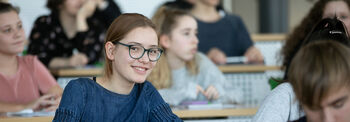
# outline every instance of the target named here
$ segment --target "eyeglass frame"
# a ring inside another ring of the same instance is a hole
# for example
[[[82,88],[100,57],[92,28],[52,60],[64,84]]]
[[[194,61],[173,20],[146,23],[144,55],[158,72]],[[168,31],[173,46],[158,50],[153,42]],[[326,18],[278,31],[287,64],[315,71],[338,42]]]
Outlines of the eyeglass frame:
[[[162,48],[151,48],[147,49],[140,45],[131,45],[122,43],[118,41],[114,41],[112,42],[114,45],[119,44],[125,46],[129,48],[129,56],[134,59],[139,59],[143,57],[146,51],[147,51],[147,54],[149,61],[154,62],[158,61],[159,60],[161,56],[164,51]],[[132,56],[131,55],[130,51],[132,46],[139,46],[143,48],[144,50],[141,56],[137,58],[135,58]],[[156,60],[151,60],[149,56],[149,51],[152,49],[159,49],[160,53]]]

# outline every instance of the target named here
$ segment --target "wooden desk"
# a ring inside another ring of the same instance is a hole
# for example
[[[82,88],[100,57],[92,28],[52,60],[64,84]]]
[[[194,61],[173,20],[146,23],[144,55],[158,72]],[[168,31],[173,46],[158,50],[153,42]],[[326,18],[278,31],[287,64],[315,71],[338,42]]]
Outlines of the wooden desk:
[[[53,116],[48,116],[46,117],[14,117],[0,118],[0,122],[52,122],[53,118]]]
[[[103,68],[80,68],[74,69],[75,68],[71,69],[54,69],[49,71],[55,76],[62,77],[73,77],[90,76],[98,76],[102,74],[103,72]]]
[[[263,72],[269,70],[280,70],[280,66],[274,66],[256,65],[219,65],[218,68],[224,73],[229,73],[248,72]],[[54,76],[63,77],[76,77],[93,76],[98,76],[102,74],[103,70],[102,68],[89,68],[87,69],[81,68],[77,69],[60,69],[50,70],[51,72]]]
[[[248,72],[262,72],[270,70],[279,70],[282,68],[279,66],[273,66],[257,65],[222,65],[218,66],[219,69],[220,70],[224,73],[231,73]]]
[[[238,116],[253,116],[257,112],[257,108],[238,108],[232,109],[231,107],[231,109],[205,110],[173,110],[173,111],[178,117],[183,118],[200,118],[215,117],[219,117]],[[14,117],[0,118],[0,122],[50,122],[53,120],[53,116],[49,116],[47,117]]]
[[[232,109],[233,108],[229,109],[220,109],[214,110],[216,109],[210,110],[175,110],[173,111],[178,117],[183,118],[199,118],[216,117],[220,117],[237,116],[253,116],[257,112],[257,108],[238,108]]]
[[[282,41],[286,40],[286,34],[251,34],[251,37],[254,42],[265,41]]]

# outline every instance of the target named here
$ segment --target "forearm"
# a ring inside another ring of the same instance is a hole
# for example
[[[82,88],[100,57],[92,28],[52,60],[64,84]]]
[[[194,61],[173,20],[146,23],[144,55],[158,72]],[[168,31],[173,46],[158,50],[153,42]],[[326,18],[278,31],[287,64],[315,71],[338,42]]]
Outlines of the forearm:
[[[10,103],[0,102],[0,113],[7,112],[17,112],[27,108],[26,106],[28,105],[24,104],[16,104]]]
[[[49,63],[49,68],[54,68],[67,67],[71,67],[70,63],[69,58],[53,58]]]
[[[86,17],[82,15],[78,15],[76,20],[77,22],[76,21],[77,28],[77,32],[84,32],[88,31],[89,27],[87,23],[87,18]]]
[[[59,85],[54,85],[56,86],[52,86],[46,94],[51,94],[58,95],[60,98],[62,96],[63,90]]]

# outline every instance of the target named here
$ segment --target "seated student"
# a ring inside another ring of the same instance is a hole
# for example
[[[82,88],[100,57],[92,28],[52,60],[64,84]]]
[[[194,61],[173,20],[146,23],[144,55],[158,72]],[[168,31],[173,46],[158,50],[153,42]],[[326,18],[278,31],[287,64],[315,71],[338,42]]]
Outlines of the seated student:
[[[350,0],[318,0],[313,6],[310,10],[308,14],[306,15],[298,26],[296,26],[294,30],[287,36],[286,41],[281,50],[283,64],[282,65],[286,72],[284,78],[282,79],[287,80],[287,75],[288,67],[293,57],[296,53],[296,50],[298,50],[303,42],[306,38],[307,36],[316,24],[321,20],[325,18],[332,18],[336,17],[343,22],[346,29],[349,34],[350,28]]]
[[[225,97],[224,83],[227,81],[222,73],[204,54],[197,52],[198,40],[196,35],[197,31],[197,24],[194,18],[185,12],[183,11],[173,9],[166,6],[161,6],[151,20],[156,24],[159,40],[160,38],[160,44],[165,50],[165,54],[161,58],[159,63],[148,78],[158,90],[167,103],[174,105],[178,105],[183,101],[206,100],[216,100],[220,98],[222,100],[228,97],[233,99],[234,102],[239,102],[241,99],[241,94],[237,92],[230,94],[230,96]]]
[[[219,64],[226,64],[226,57],[237,56],[244,56],[248,59],[246,63],[263,63],[263,57],[259,50],[254,46],[254,42],[250,38],[250,36],[243,22],[240,17],[226,13],[219,6],[220,0],[185,0],[194,3],[192,9],[190,10],[191,14],[195,17],[198,24],[198,38],[200,42],[198,46],[199,51],[204,52],[214,63]]]
[[[291,80],[287,78],[287,82],[281,84],[274,89],[264,100],[255,116],[254,115],[253,121],[260,122],[279,122],[292,121],[298,119],[304,115],[304,111],[300,106],[299,102],[295,100],[295,94],[290,84]],[[330,19],[326,18],[316,24],[314,28],[308,35],[304,41],[302,41],[301,47],[313,41],[322,40],[331,40],[339,42],[345,45],[350,47],[350,44],[345,26],[340,20],[336,19]],[[299,49],[295,49],[296,52],[299,52]]]
[[[28,53],[31,54],[38,55],[38,57],[46,66],[51,68],[68,67],[84,66],[87,64],[93,64],[98,62],[102,56],[102,47],[106,30],[109,25],[120,13],[119,9],[112,0],[48,0],[47,7],[51,10],[51,14],[47,16],[41,16],[36,20],[30,35],[30,43],[28,49]]]
[[[105,49],[106,61],[103,77],[90,79],[82,78],[71,81],[65,88],[59,108],[57,110],[53,121],[57,122],[66,121],[104,121],[109,122],[116,121],[135,122],[158,121],[181,121],[171,110],[168,104],[166,104],[160,95],[150,82],[144,80],[150,74],[153,68],[156,64],[163,51],[158,45],[158,40],[154,24],[147,18],[139,14],[122,14],[112,23],[107,32],[104,48]]]
[[[301,48],[293,59],[291,63],[288,75],[291,84],[296,97],[307,116],[299,119],[299,122],[319,122],[350,122],[350,82],[349,78],[350,70],[350,48],[340,43],[333,40],[320,41],[312,42]]]
[[[19,11],[11,5],[7,3],[0,2],[0,71],[0,113],[5,112],[15,112],[27,109],[39,110],[44,109],[48,111],[54,111],[58,106],[62,92],[62,90],[56,82],[49,72],[41,62],[34,56],[29,55],[25,56],[20,56],[16,55],[23,51],[24,47],[25,35],[24,31],[22,27],[22,23],[18,15]]]

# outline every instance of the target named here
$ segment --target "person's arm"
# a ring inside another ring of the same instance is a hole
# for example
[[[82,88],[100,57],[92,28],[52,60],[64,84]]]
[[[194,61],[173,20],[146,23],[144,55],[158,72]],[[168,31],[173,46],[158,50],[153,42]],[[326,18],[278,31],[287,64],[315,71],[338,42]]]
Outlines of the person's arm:
[[[15,112],[20,111],[24,109],[28,108],[27,105],[23,104],[16,104],[12,103],[0,102],[0,113],[9,112]]]
[[[186,81],[188,82],[178,83],[173,83],[173,85],[171,88],[167,88],[158,90],[158,91],[166,102],[171,105],[179,105],[182,101],[186,100],[195,99],[197,98],[197,93],[198,95],[199,90],[197,90],[199,86],[196,84],[192,82],[190,82]],[[180,85],[181,84],[183,85]]]
[[[257,112],[254,117],[252,122],[286,122],[291,120],[292,118],[292,114],[298,114],[292,112],[296,112],[292,109],[295,105],[297,109],[299,107],[295,104],[292,102],[296,102],[294,97],[293,92],[292,86],[288,83],[283,83],[278,86],[272,91],[270,93],[264,100],[262,104],[260,106]]]
[[[76,63],[71,63],[74,65],[80,65],[93,64],[97,62],[101,57],[103,46],[105,34],[105,32],[107,28],[103,26],[104,22],[98,21],[97,17],[91,16],[95,10],[97,5],[96,1],[92,0],[88,0],[83,6],[79,12],[77,16],[77,32],[71,41],[75,42],[75,46],[76,46],[78,54],[85,54],[80,56],[72,55],[77,57],[71,57],[71,60],[78,59]]]
[[[214,47],[215,48],[211,48],[208,52],[207,55],[209,59],[212,59],[210,60],[214,62],[212,63],[219,64],[226,64],[227,60],[227,58],[224,52],[219,49]]]
[[[36,82],[39,88],[41,94],[53,96],[48,99],[53,104],[48,105],[43,108],[44,109],[47,111],[52,111],[56,110],[60,102],[60,101],[62,95],[63,89],[59,86],[54,78],[43,64],[34,56],[32,57],[33,63],[33,71],[32,73],[34,81]]]
[[[154,122],[167,121],[178,122],[182,122],[182,120],[173,113],[170,107],[162,98],[158,91],[149,83],[150,87],[149,89],[150,93],[149,96],[147,95],[148,96],[150,100],[150,120],[148,121]]]
[[[219,100],[225,99],[229,96],[231,98],[230,101],[239,102],[241,101],[242,97],[242,93],[238,91],[241,91],[237,89],[235,89],[225,90],[224,87],[226,82],[227,82],[225,77],[224,75],[213,62],[210,61],[206,56],[201,53],[199,53],[198,56],[200,63],[199,61],[200,70],[201,74],[199,74],[202,79],[201,82],[204,82],[201,84],[209,84],[206,89],[205,87],[206,94],[208,99],[221,99]],[[230,95],[226,94],[229,90],[229,93],[235,93]],[[211,90],[211,94],[209,90],[214,88],[214,90]],[[217,92],[218,96],[215,95]]]
[[[41,16],[43,17],[39,17],[35,22],[31,31],[29,39],[28,54],[30,54],[37,55],[40,61],[46,66],[48,66],[53,57],[54,51],[49,50],[48,46],[45,44],[50,42],[50,40],[49,36],[52,31],[49,26],[47,22],[48,19],[52,19],[51,18],[50,16]]]
[[[59,107],[56,111],[53,121],[54,122],[71,122],[80,121],[82,111],[85,105],[85,99],[84,101],[85,95],[85,91],[86,91],[79,82],[79,80],[72,80],[74,81],[70,81],[66,87],[65,87],[61,101]]]
[[[247,62],[244,63],[258,63],[263,64],[264,62],[264,58],[259,49],[254,46],[250,46],[252,47],[248,48],[244,55],[247,59]]]
[[[0,113],[9,112],[17,112],[25,109],[40,110],[41,108],[41,106],[45,106],[47,105],[51,106],[56,104],[56,102],[49,99],[55,96],[53,95],[44,95],[39,98],[30,102],[26,103],[18,104],[14,103],[0,102]]]
[[[71,57],[67,58],[63,58],[59,57],[53,58],[49,64],[49,68],[57,68],[68,67],[72,67],[85,66],[88,62],[88,58],[85,54],[81,53],[76,53],[78,54],[73,54]]]
[[[112,0],[97,0],[97,9],[93,15],[93,16],[97,18],[104,24],[105,28],[108,28],[111,23],[120,15],[121,15],[121,11],[117,4]]]

